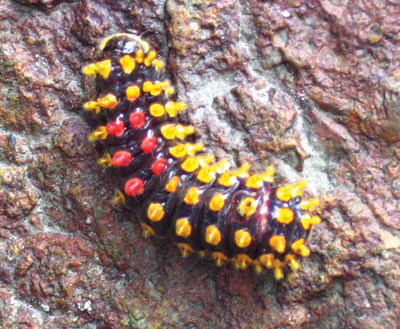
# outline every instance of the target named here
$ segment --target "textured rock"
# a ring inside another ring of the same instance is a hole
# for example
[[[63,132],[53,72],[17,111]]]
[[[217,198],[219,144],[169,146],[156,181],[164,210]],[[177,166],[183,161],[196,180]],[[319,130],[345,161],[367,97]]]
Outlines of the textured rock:
[[[399,60],[400,5],[395,0],[373,1],[284,0],[276,1],[161,1],[5,1],[0,5],[0,327],[15,328],[396,328],[400,320],[400,235],[400,131]],[[269,274],[258,276],[249,271],[240,273],[230,268],[217,268],[207,261],[194,258],[181,259],[175,247],[162,240],[145,240],[128,212],[112,206],[113,178],[96,165],[97,151],[85,140],[89,132],[81,106],[93,90],[80,74],[80,68],[96,55],[98,42],[104,37],[128,29],[136,30],[168,60],[168,72],[181,98],[189,104],[188,118],[198,129],[200,139],[218,155],[228,157],[236,163],[250,161],[258,170],[270,164],[277,166],[279,182],[306,177],[310,180],[307,194],[321,196],[323,223],[316,227],[311,238],[312,255],[302,263],[301,270],[276,283]]]

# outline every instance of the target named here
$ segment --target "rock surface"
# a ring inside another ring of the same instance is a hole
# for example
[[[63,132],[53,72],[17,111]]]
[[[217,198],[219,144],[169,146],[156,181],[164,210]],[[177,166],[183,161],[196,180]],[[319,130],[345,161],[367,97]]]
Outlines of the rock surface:
[[[110,1],[19,1],[3,0],[0,6],[0,328],[281,328],[397,328],[400,320],[400,5],[396,0],[348,1],[319,0],[245,1],[226,0]],[[307,194],[319,196],[323,200],[322,223],[314,229],[310,242],[312,254],[298,270],[279,283],[268,274],[258,276],[250,271],[236,271],[229,267],[220,269],[207,261],[195,258],[181,259],[175,247],[162,240],[143,238],[139,227],[127,212],[112,205],[113,178],[96,165],[97,153],[93,145],[87,142],[89,130],[80,107],[92,90],[79,71],[96,55],[98,43],[107,35],[131,29],[136,31],[150,42],[168,62],[168,71],[181,99],[189,103],[188,118],[196,127],[202,141],[219,156],[229,157],[236,165],[248,160],[257,171],[268,165],[276,165],[278,182],[295,181],[301,177],[310,178]]]

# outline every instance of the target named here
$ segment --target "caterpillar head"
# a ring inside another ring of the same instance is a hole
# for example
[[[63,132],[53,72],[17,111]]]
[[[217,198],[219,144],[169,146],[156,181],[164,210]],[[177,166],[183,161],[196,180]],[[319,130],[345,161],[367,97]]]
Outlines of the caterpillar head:
[[[100,50],[104,53],[131,54],[135,54],[138,50],[142,49],[146,54],[150,49],[149,44],[136,35],[131,33],[118,33],[110,36],[104,39],[100,45]]]

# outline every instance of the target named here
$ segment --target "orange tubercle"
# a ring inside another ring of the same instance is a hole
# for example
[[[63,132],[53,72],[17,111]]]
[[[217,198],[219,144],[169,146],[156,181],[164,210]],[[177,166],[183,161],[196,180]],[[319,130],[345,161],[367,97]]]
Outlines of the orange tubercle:
[[[157,146],[157,139],[155,136],[152,136],[144,138],[141,144],[141,148],[143,152],[143,153],[147,154],[152,152],[153,151],[154,151]]]
[[[113,156],[112,161],[112,165],[115,167],[122,167],[128,165],[132,159],[132,155],[130,152],[126,151],[117,151]]]
[[[119,119],[116,120],[111,122],[107,124],[106,129],[107,133],[112,136],[119,137],[124,133],[125,126],[123,121]]]
[[[139,195],[143,193],[144,191],[144,182],[142,179],[138,178],[132,178],[125,183],[125,187],[124,190],[126,195],[134,197]]]
[[[167,164],[167,159],[162,157],[156,160],[152,163],[151,168],[152,172],[156,175],[160,175],[163,171],[165,168]]]

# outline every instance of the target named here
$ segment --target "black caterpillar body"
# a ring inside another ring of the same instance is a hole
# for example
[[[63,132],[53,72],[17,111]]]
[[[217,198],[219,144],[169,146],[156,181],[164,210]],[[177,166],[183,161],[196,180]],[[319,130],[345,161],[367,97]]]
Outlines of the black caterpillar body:
[[[118,188],[113,202],[124,202],[141,222],[146,236],[155,235],[168,237],[180,248],[184,257],[196,251],[202,256],[210,255],[219,266],[229,262],[239,269],[244,269],[252,265],[258,273],[265,268],[272,268],[277,279],[283,278],[283,266],[288,263],[294,270],[299,267],[298,258],[309,256],[310,250],[305,244],[312,226],[320,222],[320,218],[309,213],[309,209],[318,204],[318,199],[302,200],[302,189],[308,182],[304,179],[293,185],[276,186],[273,182],[274,167],[268,167],[264,173],[250,175],[248,163],[233,171],[229,171],[229,163],[225,158],[216,164],[214,156],[201,154],[202,144],[194,142],[192,126],[185,126],[177,122],[176,115],[185,108],[187,104],[173,100],[174,89],[160,72],[164,64],[146,42],[132,34],[120,33],[107,38],[101,45],[102,59],[85,67],[83,73],[95,77],[98,99],[84,103],[84,109],[92,113],[96,128],[88,139],[99,142],[105,153],[98,162],[116,172]]]

